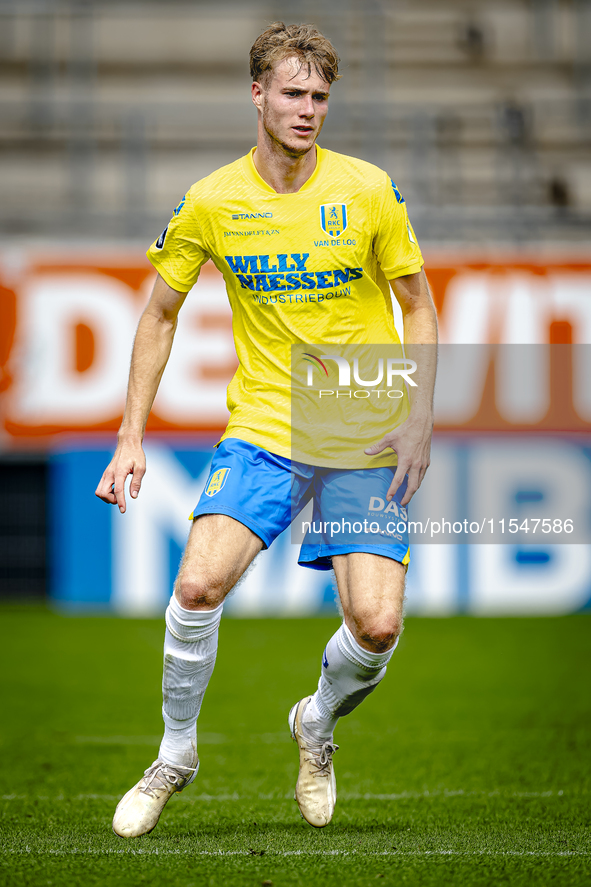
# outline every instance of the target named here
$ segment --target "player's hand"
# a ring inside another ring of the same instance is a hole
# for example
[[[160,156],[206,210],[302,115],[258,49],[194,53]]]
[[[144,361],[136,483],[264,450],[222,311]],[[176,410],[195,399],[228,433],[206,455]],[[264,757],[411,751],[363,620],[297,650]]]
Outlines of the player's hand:
[[[123,443],[118,445],[112,460],[104,473],[94,494],[108,504],[117,505],[122,514],[126,512],[125,489],[125,483],[128,476],[132,475],[130,487],[130,494],[133,499],[137,498],[141,487],[141,483],[146,470],[146,462],[144,453],[140,444]]]
[[[397,468],[387,494],[387,500],[391,501],[408,473],[408,480],[407,488],[401,503],[404,507],[409,503],[421,484],[430,462],[430,451],[433,422],[432,413],[422,412],[411,414],[404,423],[389,433],[379,442],[365,449],[365,455],[376,455],[389,448],[393,449],[397,454],[398,460]]]

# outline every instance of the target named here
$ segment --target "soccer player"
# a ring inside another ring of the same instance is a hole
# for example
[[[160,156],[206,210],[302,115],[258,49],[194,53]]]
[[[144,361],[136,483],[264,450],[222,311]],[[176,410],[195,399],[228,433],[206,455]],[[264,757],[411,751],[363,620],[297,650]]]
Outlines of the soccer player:
[[[173,212],[171,222],[147,252],[159,275],[135,337],[125,412],[114,456],[97,487],[96,495],[126,512],[125,480],[131,474],[130,496],[137,498],[146,466],[141,439],[170,352],[181,307],[209,257],[223,275],[233,313],[233,335],[240,365],[228,388],[229,424],[213,456],[210,478],[195,510],[190,535],[166,615],[163,685],[164,734],[157,759],[115,809],[113,829],[121,837],[141,836],[154,828],[168,799],[194,781],[198,768],[196,722],[216,657],[218,630],[225,598],[259,552],[271,545],[313,491],[315,508],[332,508],[342,495],[342,472],[322,468],[291,464],[290,346],[304,343],[397,344],[388,280],[403,311],[405,342],[431,346],[437,342],[436,317],[403,197],[385,172],[365,162],[319,148],[316,143],[327,113],[331,84],[338,79],[338,57],[331,43],[312,26],[275,23],[262,33],[251,48],[252,99],[258,114],[257,146],[249,154],[194,184]],[[334,569],[344,620],[324,650],[318,689],[295,704],[289,714],[290,731],[299,746],[300,766],[295,796],[302,815],[312,826],[323,827],[331,821],[336,799],[333,732],[339,718],[351,712],[381,682],[400,635],[408,548],[406,534],[397,539],[362,539],[334,545],[325,539],[306,541],[299,561],[315,568]],[[375,495],[404,511],[428,467],[432,427],[433,359],[421,364],[405,420],[376,439],[358,441],[358,460],[346,467],[370,474]],[[367,513],[367,483],[346,487],[347,505]]]

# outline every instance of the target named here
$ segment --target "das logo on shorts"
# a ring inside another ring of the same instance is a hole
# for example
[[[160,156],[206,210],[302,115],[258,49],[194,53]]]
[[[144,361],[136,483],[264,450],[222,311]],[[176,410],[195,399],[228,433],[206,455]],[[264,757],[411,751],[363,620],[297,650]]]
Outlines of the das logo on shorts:
[[[228,466],[217,470],[212,474],[208,483],[205,493],[207,496],[212,497],[219,492],[224,486],[231,469]]]
[[[347,229],[347,209],[346,204],[326,204],[320,206],[321,227],[325,233],[331,237],[338,237]]]

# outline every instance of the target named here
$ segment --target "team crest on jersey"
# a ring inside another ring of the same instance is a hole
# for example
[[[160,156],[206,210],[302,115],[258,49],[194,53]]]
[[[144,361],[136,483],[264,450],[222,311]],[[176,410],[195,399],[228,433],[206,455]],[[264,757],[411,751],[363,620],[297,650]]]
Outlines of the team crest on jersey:
[[[347,209],[346,204],[325,204],[320,206],[320,215],[321,227],[326,234],[331,237],[338,237],[347,229]]]
[[[231,469],[230,467],[225,467],[217,470],[212,474],[205,490],[205,494],[209,497],[212,497],[221,491],[225,484]]]

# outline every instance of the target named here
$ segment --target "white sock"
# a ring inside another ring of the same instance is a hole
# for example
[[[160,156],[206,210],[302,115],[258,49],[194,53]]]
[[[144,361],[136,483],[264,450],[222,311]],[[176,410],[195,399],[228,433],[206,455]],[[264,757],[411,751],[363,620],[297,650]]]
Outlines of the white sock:
[[[163,692],[163,716],[165,730],[159,752],[159,759],[171,765],[193,766],[196,749],[196,724],[205,692],[215,664],[218,641],[218,631],[223,608],[223,603],[213,610],[203,611],[188,610],[182,607],[173,594],[165,614],[166,624],[164,647]]]
[[[348,627],[344,623],[329,641],[324,652],[318,689],[305,709],[302,720],[306,733],[309,737],[322,743],[331,739],[338,719],[354,710],[375,688],[385,675],[387,665],[398,643],[398,639],[391,649],[383,653],[373,653],[362,648],[357,642]]]

